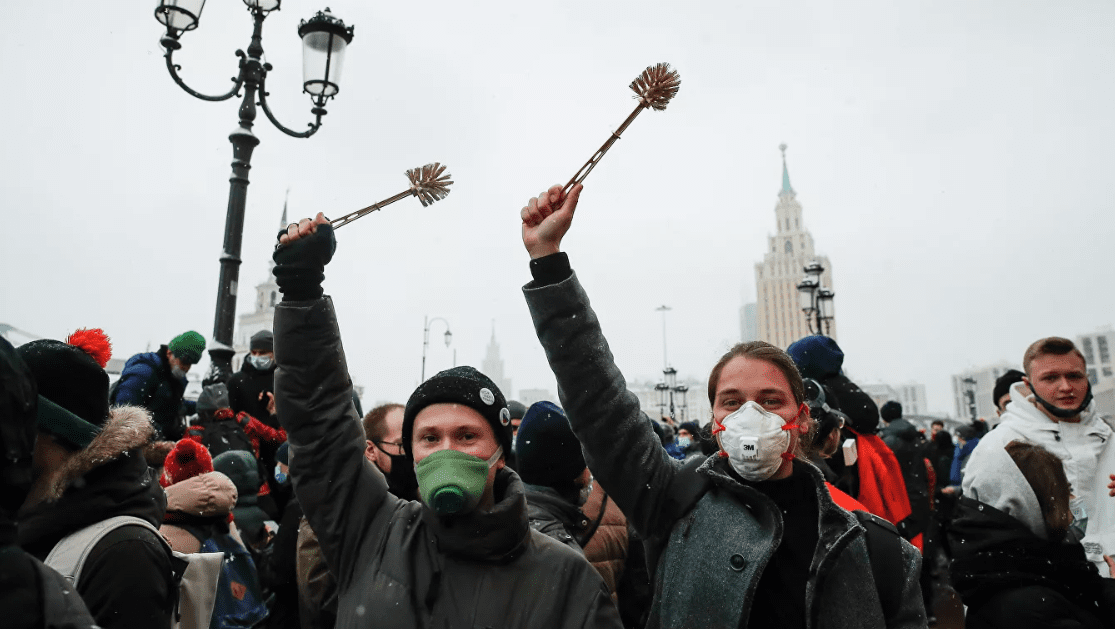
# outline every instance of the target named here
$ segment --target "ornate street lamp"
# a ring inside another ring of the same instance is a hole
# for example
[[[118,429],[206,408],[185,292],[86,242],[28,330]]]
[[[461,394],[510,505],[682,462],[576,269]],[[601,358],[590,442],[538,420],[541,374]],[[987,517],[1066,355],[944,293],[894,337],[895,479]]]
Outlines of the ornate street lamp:
[[[834,317],[834,310],[833,305],[834,291],[821,287],[821,276],[825,267],[815,260],[804,267],[805,277],[797,286],[801,308],[805,315],[811,333],[820,334],[830,332],[830,323]]]
[[[280,8],[281,0],[243,0],[253,18],[253,32],[247,52],[238,49],[239,71],[230,90],[222,95],[205,95],[190,88],[178,74],[181,66],[173,62],[173,53],[181,48],[180,38],[183,33],[197,28],[206,0],[158,0],[154,17],[168,29],[159,42],[165,49],[166,66],[171,77],[186,93],[206,101],[223,101],[243,94],[239,112],[239,124],[229,136],[234,154],[227,211],[212,343],[209,351],[212,363],[204,382],[226,381],[231,376],[232,342],[248,177],[252,153],[260,140],[251,132],[257,113],[256,102],[275,127],[291,137],[308,138],[320,128],[326,102],[338,93],[341,68],[345,49],[352,39],[353,27],[331,15],[328,8],[300,24],[298,33],[303,43],[303,90],[311,96],[313,120],[305,131],[300,132],[287,128],[276,119],[267,104],[266,77],[272,66],[263,61],[262,26],[267,14]]]
[[[421,382],[425,382],[425,370],[427,349],[429,344],[429,335],[432,324],[437,321],[441,321],[445,324],[446,328],[444,335],[444,340],[447,348],[450,344],[452,339],[452,334],[449,328],[449,323],[444,319],[438,316],[430,320],[427,315],[424,324],[424,335],[422,361]],[[455,355],[454,355],[454,366],[456,362]]]
[[[664,409],[669,408],[669,417],[675,421],[679,419],[675,415],[678,409],[682,411],[682,422],[687,412],[685,396],[689,386],[677,384],[677,370],[669,366],[663,370],[664,378],[663,382],[657,383],[654,388],[659,394],[659,404],[662,414],[666,414]],[[675,403],[675,395],[679,396],[681,400],[680,406]]]

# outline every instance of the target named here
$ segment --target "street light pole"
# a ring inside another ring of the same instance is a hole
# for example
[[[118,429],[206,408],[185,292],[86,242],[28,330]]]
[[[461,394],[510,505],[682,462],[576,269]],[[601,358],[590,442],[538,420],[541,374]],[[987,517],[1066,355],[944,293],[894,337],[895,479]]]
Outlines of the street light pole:
[[[429,343],[429,334],[432,324],[437,321],[443,322],[447,328],[444,337],[446,348],[450,345],[452,337],[448,322],[444,318],[436,317],[430,320],[427,315],[424,321],[423,344],[422,363],[421,378],[420,383],[425,381],[425,371],[427,350]],[[456,364],[456,355],[454,349],[454,367]]]
[[[806,317],[807,326],[812,334],[827,334],[831,332],[829,323],[833,320],[832,306],[835,293],[831,290],[821,286],[821,277],[825,269],[819,261],[814,260],[804,267],[805,277],[797,286],[799,294],[801,308]]]
[[[303,88],[311,97],[314,120],[306,131],[298,132],[285,127],[275,117],[267,104],[266,77],[272,66],[263,61],[262,26],[269,13],[280,8],[281,0],[243,0],[253,17],[253,32],[247,53],[238,49],[235,54],[240,58],[238,75],[232,79],[234,84],[228,92],[213,97],[191,89],[178,74],[181,66],[173,62],[173,54],[183,46],[179,40],[183,33],[197,28],[205,0],[160,0],[155,12],[156,19],[167,27],[167,33],[160,39],[169,75],[182,89],[194,97],[211,102],[227,100],[244,92],[238,114],[238,125],[228,137],[233,147],[233,158],[220,269],[210,356],[211,366],[204,382],[225,382],[231,375],[232,346],[241,249],[251,157],[259,141],[252,131],[257,112],[257,100],[267,117],[277,129],[295,138],[309,138],[320,128],[326,102],[339,92],[339,76],[345,48],[352,40],[353,28],[330,14],[328,9],[301,23],[298,32],[303,42]]]

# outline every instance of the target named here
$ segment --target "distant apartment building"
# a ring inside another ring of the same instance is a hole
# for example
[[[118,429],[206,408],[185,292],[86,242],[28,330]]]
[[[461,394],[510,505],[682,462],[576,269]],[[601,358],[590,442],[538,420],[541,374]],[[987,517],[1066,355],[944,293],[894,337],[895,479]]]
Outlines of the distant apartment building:
[[[996,380],[1010,369],[1021,369],[1020,365],[1007,361],[1003,361],[995,364],[979,368],[971,368],[952,376],[952,382],[956,417],[971,420],[973,404],[975,411],[976,417],[986,418],[992,424],[996,423],[997,413],[993,398],[994,387]]]
[[[896,401],[901,404],[904,416],[923,415],[928,415],[925,384],[916,383],[896,384],[898,385],[878,383],[860,385],[863,390],[868,393],[879,407],[889,401]]]
[[[1104,381],[1115,380],[1115,361],[1112,356],[1115,351],[1115,330],[1110,326],[1106,326],[1094,332],[1076,336],[1075,343],[1085,357],[1088,376],[1091,383],[1097,385]]]

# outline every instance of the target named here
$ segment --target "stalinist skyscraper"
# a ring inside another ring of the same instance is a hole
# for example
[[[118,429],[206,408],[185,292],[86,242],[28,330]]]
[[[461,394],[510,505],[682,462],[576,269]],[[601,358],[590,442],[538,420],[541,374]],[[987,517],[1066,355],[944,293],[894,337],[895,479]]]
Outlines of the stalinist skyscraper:
[[[804,266],[815,260],[821,263],[825,269],[821,277],[821,286],[832,289],[832,266],[827,257],[815,255],[813,236],[806,230],[802,216],[802,208],[790,183],[785,153],[787,146],[783,143],[780,147],[782,152],[783,166],[782,185],[775,210],[776,220],[776,233],[768,238],[768,249],[762,262],[755,265],[755,276],[757,291],[756,324],[758,338],[784,349],[797,340],[811,333],[801,306],[797,285],[804,277]],[[828,336],[836,337],[836,320],[828,323]]]

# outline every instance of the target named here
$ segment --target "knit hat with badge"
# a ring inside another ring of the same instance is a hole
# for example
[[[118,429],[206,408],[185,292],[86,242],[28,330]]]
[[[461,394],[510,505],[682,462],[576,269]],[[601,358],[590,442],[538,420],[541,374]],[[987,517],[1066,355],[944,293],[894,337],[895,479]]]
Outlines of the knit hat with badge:
[[[461,366],[442,371],[421,384],[412,394],[405,407],[402,437],[405,453],[413,461],[412,439],[415,419],[421,410],[431,405],[441,403],[454,403],[466,406],[476,411],[488,421],[505,454],[511,452],[510,412],[503,394],[491,379],[473,367]]]

